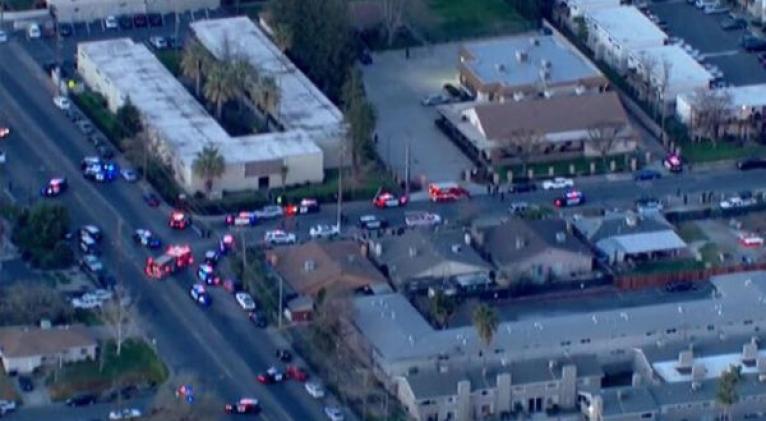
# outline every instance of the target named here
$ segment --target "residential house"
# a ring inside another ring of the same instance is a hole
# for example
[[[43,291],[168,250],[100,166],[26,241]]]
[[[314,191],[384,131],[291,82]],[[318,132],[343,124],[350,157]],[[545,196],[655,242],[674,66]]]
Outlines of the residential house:
[[[30,373],[45,365],[56,365],[96,359],[97,342],[89,328],[82,325],[71,325],[46,328],[20,326],[0,327],[0,357],[6,372]]]
[[[458,67],[460,82],[477,95],[477,100],[481,102],[515,100],[542,96],[571,95],[588,91],[602,91],[608,86],[608,81],[592,63],[559,34],[545,35],[535,34],[499,38],[468,43],[460,46]]]
[[[503,285],[507,285],[525,282],[541,283],[550,281],[557,282],[577,280],[592,275],[593,267],[593,257],[588,247],[572,234],[571,225],[560,219],[528,220],[517,218],[505,218],[490,224],[478,223],[472,228],[476,245],[497,269],[496,282]]]
[[[286,316],[293,321],[302,321],[310,319],[313,306],[313,300],[323,289],[326,293],[364,291],[370,293],[388,292],[390,289],[385,278],[366,257],[366,247],[351,241],[336,241],[332,242],[309,242],[305,244],[276,248],[267,252],[267,258],[277,276],[284,282],[286,290],[284,297],[288,297]]]
[[[488,279],[492,271],[491,266],[471,247],[471,238],[468,233],[457,230],[407,230],[402,235],[385,237],[370,240],[371,257],[389,278],[396,289],[402,291],[412,291],[423,290],[433,286],[441,286],[453,279],[461,276],[478,275]]]
[[[453,139],[462,143],[471,154],[494,164],[516,163],[520,160],[535,162],[619,154],[634,151],[637,145],[636,134],[632,127],[618,95],[612,92],[574,96],[563,96],[525,101],[509,101],[501,103],[460,103],[441,106],[437,109],[454,134]]]
[[[591,217],[576,217],[571,220],[578,233],[596,249],[598,253],[613,264],[621,264],[627,262],[637,262],[677,256],[687,250],[687,245],[678,235],[672,225],[660,213],[638,214],[629,211],[625,212],[610,212],[603,216]]]
[[[760,138],[764,132],[764,117],[766,109],[766,84],[751,85],[723,88],[713,91],[697,91],[682,94],[678,96],[676,104],[676,116],[685,124],[694,129],[701,124],[700,120],[712,112],[720,114],[721,133],[742,138]],[[720,106],[715,104],[724,105],[720,111],[714,111]]]
[[[542,414],[548,411],[562,411],[577,412],[578,393],[583,390],[599,390],[604,373],[595,356],[577,356],[572,358],[550,359],[537,359],[515,362],[505,365],[493,365],[485,369],[475,363],[469,367],[450,367],[446,365],[434,370],[425,370],[402,376],[398,382],[397,395],[410,416],[417,421],[442,420],[466,421],[487,418]]]

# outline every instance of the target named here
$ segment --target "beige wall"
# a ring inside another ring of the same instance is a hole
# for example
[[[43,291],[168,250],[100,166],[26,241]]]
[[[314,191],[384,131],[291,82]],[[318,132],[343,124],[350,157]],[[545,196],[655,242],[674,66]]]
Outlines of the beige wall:
[[[60,22],[88,22],[103,19],[108,16],[129,15],[144,13],[165,13],[195,11],[205,9],[216,9],[220,7],[220,0],[47,0],[49,7],[56,15]]]
[[[85,347],[77,347],[69,349],[58,354],[8,358],[3,356],[2,361],[6,372],[15,371],[19,373],[30,373],[43,365],[54,365],[60,362],[67,363],[82,361],[90,359],[95,359],[96,353],[96,344]]]

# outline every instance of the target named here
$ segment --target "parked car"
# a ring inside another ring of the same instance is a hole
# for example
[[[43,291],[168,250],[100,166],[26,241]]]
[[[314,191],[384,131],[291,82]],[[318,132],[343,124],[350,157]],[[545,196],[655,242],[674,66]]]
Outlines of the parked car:
[[[110,411],[109,416],[109,420],[124,420],[135,419],[139,418],[143,416],[142,412],[136,408],[123,408],[125,409],[114,410]]]
[[[325,392],[323,386],[319,383],[315,381],[306,382],[304,386],[308,394],[312,397],[316,399],[321,399],[325,396]]]
[[[71,104],[68,98],[64,96],[58,95],[60,96],[55,96],[53,99],[54,105],[58,108],[62,110],[68,110],[71,106]]]
[[[163,50],[169,47],[165,38],[161,36],[151,36],[149,39],[149,44],[153,47],[158,50]]]
[[[743,160],[737,162],[737,169],[744,171],[755,169],[759,169],[766,168],[766,159],[754,158]]]
[[[292,361],[292,354],[289,350],[285,349],[277,349],[275,353],[275,355],[281,362],[288,363]]]
[[[432,226],[439,225],[442,221],[441,216],[435,213],[424,212],[418,211],[412,212],[405,212],[405,223],[407,227],[419,227]]]
[[[542,186],[543,190],[561,189],[574,187],[574,181],[569,178],[559,177],[555,177],[555,178],[548,180],[543,181]]]
[[[129,16],[120,16],[118,19],[119,24],[120,28],[125,29],[132,29],[133,27],[133,21],[131,17]]]
[[[118,20],[115,16],[107,16],[104,20],[104,27],[111,30],[118,29],[119,25]]]
[[[740,44],[746,52],[755,52],[766,51],[766,40],[764,39],[752,36],[745,36],[741,39]]]
[[[149,25],[153,27],[159,27],[163,25],[163,22],[162,15],[158,13],[151,13],[147,15],[148,19]]]
[[[387,221],[384,219],[372,214],[362,215],[359,219],[359,224],[360,228],[368,230],[378,230],[386,228],[388,225]]]
[[[96,395],[92,394],[80,394],[69,398],[65,402],[67,406],[76,407],[92,405],[96,403],[97,399]]]
[[[259,401],[254,398],[242,398],[237,401],[232,403],[227,403],[224,407],[224,411],[228,414],[256,414],[260,412],[260,408]]]
[[[420,101],[423,106],[432,106],[444,104],[451,102],[449,98],[443,94],[435,94],[427,96]]]
[[[26,376],[19,376],[18,379],[18,383],[21,390],[25,392],[30,392],[34,390],[34,385],[33,381],[30,377]]]
[[[743,29],[747,27],[747,23],[745,19],[739,18],[727,18],[721,21],[721,28],[728,31],[733,30]]]
[[[257,375],[256,379],[259,383],[266,384],[270,384],[274,383],[281,382],[286,378],[283,372],[277,368],[272,366],[265,372]]]
[[[532,182],[527,180],[525,181],[520,181],[512,183],[508,188],[508,193],[523,193],[532,192],[537,190],[537,186]]]
[[[719,4],[714,4],[712,5],[704,6],[703,13],[708,14],[722,14],[726,13],[730,11],[730,8],[726,6]]]
[[[73,32],[73,28],[70,24],[62,23],[58,25],[58,34],[62,37],[67,37],[71,36]]]
[[[455,87],[453,84],[449,83],[445,83],[443,86],[444,91],[450,96],[454,99],[461,100],[462,98],[462,94],[459,88]]]
[[[659,179],[662,177],[661,173],[655,170],[648,169],[644,169],[639,171],[634,174],[634,181],[645,181]]]
[[[136,28],[147,27],[148,25],[148,20],[146,15],[144,14],[138,14],[133,16],[133,23]]]
[[[643,214],[662,211],[664,207],[662,202],[659,199],[650,197],[646,197],[636,200],[635,205],[636,205],[636,209],[639,213]]]
[[[344,420],[344,416],[342,411],[340,408],[332,406],[328,406],[324,408],[324,412],[327,417],[332,421],[342,421]]]
[[[138,181],[139,175],[137,171],[135,169],[131,168],[123,168],[120,172],[122,177],[126,182],[133,183],[137,181]]]
[[[296,243],[296,235],[293,233],[289,233],[282,230],[272,230],[266,232],[264,236],[264,242],[269,245],[292,244]]]
[[[245,292],[238,292],[235,294],[235,298],[240,307],[244,310],[250,312],[254,311],[256,308],[256,304],[251,295]]]
[[[260,219],[272,219],[277,218],[283,216],[284,211],[283,211],[282,207],[275,205],[269,205],[254,211],[255,216]]]
[[[312,239],[328,238],[332,238],[337,236],[340,234],[339,225],[319,224],[318,225],[312,226],[309,231],[309,234]]]

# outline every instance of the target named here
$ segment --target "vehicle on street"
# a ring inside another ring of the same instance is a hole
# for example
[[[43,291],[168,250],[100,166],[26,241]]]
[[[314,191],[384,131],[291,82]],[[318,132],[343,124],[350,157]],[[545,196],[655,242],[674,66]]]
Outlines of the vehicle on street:
[[[740,41],[740,44],[746,52],[755,52],[766,51],[766,40],[752,35],[744,35]]]
[[[58,34],[62,37],[70,37],[73,33],[73,29],[71,25],[64,23],[60,23],[57,30]]]
[[[71,306],[76,309],[94,309],[99,308],[103,305],[103,301],[92,295],[86,294],[82,296],[73,298],[70,302]]]
[[[142,412],[136,408],[123,408],[125,409],[112,410],[109,414],[109,420],[126,420],[135,419],[139,418],[143,416]]]
[[[671,293],[680,292],[684,292],[692,290],[696,288],[693,282],[685,281],[678,281],[676,282],[670,282],[665,285],[665,291]]]
[[[388,222],[384,219],[372,214],[362,215],[359,219],[359,224],[360,228],[371,231],[376,230],[384,229],[388,226]]]
[[[285,373],[287,378],[299,382],[304,382],[308,380],[309,374],[305,370],[298,366],[294,365],[289,365],[286,369]]]
[[[57,196],[66,191],[68,187],[68,183],[66,177],[59,177],[55,178],[51,178],[45,186],[41,190],[41,195],[44,197],[53,197]]]
[[[147,248],[152,249],[156,249],[162,247],[162,242],[154,233],[147,229],[136,229],[133,235],[133,238],[136,243]]]
[[[32,377],[24,376],[23,375],[18,377],[18,383],[21,390],[25,392],[29,392],[34,390],[35,389],[33,381],[31,378]]]
[[[67,97],[59,95],[60,96],[55,96],[53,99],[54,105],[58,108],[62,110],[67,110],[71,108],[71,103],[69,99]]]
[[[469,198],[470,196],[469,192],[464,188],[456,183],[452,182],[442,182],[440,183],[430,183],[428,186],[428,191],[429,199],[433,202],[444,202],[453,201],[465,198]]]
[[[671,172],[678,173],[682,172],[683,168],[683,162],[680,156],[674,153],[671,153],[666,156],[663,161],[663,166]]]
[[[333,238],[339,235],[340,231],[338,225],[318,224],[319,225],[312,226],[309,230],[309,234],[312,239],[326,239]]]
[[[434,106],[449,103],[451,98],[443,94],[439,93],[440,94],[435,94],[429,95],[425,97],[420,101],[423,106]]]
[[[318,382],[314,381],[310,381],[305,383],[304,387],[308,394],[312,397],[316,399],[321,399],[325,396],[325,392],[323,386]]]
[[[92,405],[97,402],[97,397],[92,394],[80,394],[82,395],[77,395],[70,398],[65,401],[67,406],[76,407]]]
[[[229,226],[253,226],[257,224],[258,220],[257,215],[253,212],[246,211],[242,211],[235,214],[230,214],[226,215],[225,220],[225,224]]]
[[[570,190],[561,197],[554,199],[553,205],[558,208],[565,207],[579,206],[585,202],[585,197],[580,191],[574,190]]]
[[[738,241],[741,246],[747,248],[761,248],[764,244],[764,238],[757,234],[753,233],[746,232],[742,232],[738,234]]]
[[[509,185],[508,189],[508,193],[523,193],[532,192],[537,190],[537,186],[533,182],[529,181],[519,181],[513,183]]]
[[[8,36],[6,32],[2,30],[0,30],[0,43],[4,43],[8,41]]]
[[[97,164],[93,164],[87,167],[83,170],[83,174],[86,179],[98,182],[108,182],[116,180],[119,175],[119,168],[118,164],[112,161],[107,161],[105,162],[101,162]]]
[[[217,286],[221,284],[221,279],[219,275],[215,271],[214,267],[210,265],[206,264],[202,264],[198,266],[197,274],[197,278],[199,281],[211,286]]]
[[[440,215],[433,213],[426,212],[420,211],[415,211],[413,212],[405,212],[405,223],[407,227],[428,227],[438,225],[443,221]]]
[[[130,168],[123,168],[120,172],[121,175],[124,180],[129,183],[133,183],[139,180],[139,176],[138,172],[134,169]]]
[[[234,249],[235,243],[235,237],[231,234],[228,233],[223,235],[219,241],[218,252],[222,255],[227,255],[230,251]]]
[[[99,255],[100,253],[97,242],[93,238],[88,235],[82,235],[79,240],[79,247],[81,251],[85,254]]]
[[[88,168],[92,166],[99,166],[103,163],[102,162],[100,158],[96,156],[86,156],[81,160],[80,167],[81,171],[85,171]]]
[[[4,139],[10,136],[11,131],[9,127],[7,126],[0,126],[0,139]]]
[[[721,28],[726,31],[733,30],[744,29],[747,27],[747,23],[745,19],[739,18],[727,18],[721,21]]]
[[[259,374],[256,378],[259,383],[264,384],[271,384],[281,382],[285,380],[285,376],[283,372],[276,367],[272,366],[272,367],[268,368],[266,372]]]
[[[171,212],[169,219],[169,224],[170,228],[179,230],[183,230],[188,227],[191,223],[191,218],[186,212],[175,210]]]
[[[766,159],[754,158],[750,158],[752,159],[747,159],[737,162],[737,169],[744,171],[755,169],[759,169],[766,168]]]
[[[256,304],[251,295],[245,292],[237,292],[235,295],[235,299],[242,309],[249,312],[255,311],[256,307]]]
[[[646,181],[658,179],[662,178],[662,174],[658,171],[650,169],[642,169],[634,174],[634,181]]]
[[[148,192],[143,194],[142,197],[144,201],[148,206],[153,207],[157,207],[161,204],[159,197],[153,193]]]
[[[148,20],[146,15],[144,14],[137,14],[133,16],[133,19],[134,27],[139,28],[147,27],[148,25]]]
[[[31,40],[34,39],[40,39],[42,35],[42,33],[41,29],[39,25],[35,23],[31,23],[27,28],[27,38]]]
[[[270,230],[265,233],[264,238],[264,243],[271,245],[276,245],[295,244],[297,239],[295,234],[291,233],[281,230]]]
[[[161,27],[163,24],[163,19],[161,14],[157,13],[151,13],[147,15],[148,17],[149,25],[152,27]]]
[[[722,14],[726,13],[730,11],[730,8],[722,5],[720,4],[715,4],[711,5],[704,6],[703,13],[708,14]]]
[[[379,189],[378,193],[377,193],[373,199],[373,205],[378,208],[387,208],[403,206],[408,203],[408,196],[401,196],[399,197],[389,192],[385,192]]]
[[[291,204],[285,205],[283,211],[284,215],[289,216],[293,216],[299,214],[319,213],[320,207],[319,203],[316,199],[308,198],[304,198],[297,204]]]
[[[260,408],[259,401],[254,398],[242,398],[237,401],[232,403],[227,403],[224,407],[224,411],[228,414],[256,414],[260,412]]]
[[[559,189],[572,188],[574,187],[574,182],[571,178],[559,177],[555,177],[555,178],[543,181],[542,184],[542,188],[545,190]]]
[[[187,245],[170,245],[164,254],[156,258],[150,257],[147,259],[144,271],[149,278],[156,279],[161,279],[172,274],[181,269],[193,264],[194,260],[191,248]]]
[[[647,214],[655,212],[661,212],[664,207],[663,203],[659,199],[650,197],[643,197],[645,198],[637,199],[635,203],[637,212],[640,214]]]
[[[277,349],[275,353],[275,356],[282,362],[287,363],[291,362],[293,357],[291,352],[289,350],[285,349]]]
[[[168,48],[167,40],[164,37],[160,36],[152,36],[149,38],[149,42],[151,46],[158,50],[163,50]]]
[[[86,254],[80,261],[80,268],[87,273],[96,274],[100,272],[104,269],[103,265],[99,258],[95,255],[91,254]]]
[[[101,229],[95,225],[91,224],[86,224],[79,229],[79,233],[81,237],[85,236],[89,236],[95,240],[100,241],[103,237]]]
[[[728,209],[741,208],[755,205],[757,203],[756,199],[751,197],[734,196],[721,201],[719,205],[721,209]]]
[[[216,250],[207,250],[204,255],[203,259],[204,263],[214,267],[217,266],[221,256],[219,252]]]
[[[205,307],[212,305],[212,300],[205,287],[203,284],[193,284],[189,291],[190,297],[198,304]]]
[[[118,29],[119,26],[117,18],[114,16],[107,16],[104,20],[104,27],[107,29]]]
[[[275,205],[268,205],[258,210],[254,211],[255,216],[260,219],[274,219],[283,216],[284,211],[283,211],[282,207]]]
[[[451,97],[456,100],[462,100],[462,94],[461,90],[452,84],[450,83],[445,83],[443,86],[444,91]]]
[[[0,417],[9,413],[13,412],[17,409],[17,405],[15,401],[9,400],[0,400]]]
[[[344,415],[341,409],[337,407],[331,406],[326,406],[328,407],[324,407],[324,412],[327,417],[332,421],[343,421],[344,419]]]
[[[258,311],[254,311],[254,312],[249,313],[248,317],[252,323],[256,325],[258,327],[263,328],[267,327],[267,321],[266,316],[262,313]]]
[[[512,214],[520,214],[525,212],[529,209],[529,205],[527,202],[521,201],[513,201],[509,207],[509,213]]]
[[[133,21],[131,17],[129,16],[120,16],[118,19],[119,24],[120,28],[125,29],[132,29],[133,27]]]

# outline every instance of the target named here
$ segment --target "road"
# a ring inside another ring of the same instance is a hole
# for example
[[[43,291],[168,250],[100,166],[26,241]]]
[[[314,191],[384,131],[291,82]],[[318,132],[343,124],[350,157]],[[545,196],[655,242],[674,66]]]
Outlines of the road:
[[[138,298],[140,313],[144,320],[148,336],[155,338],[159,353],[174,372],[193,372],[226,401],[254,395],[262,401],[265,419],[291,419],[302,420],[316,418],[321,412],[321,403],[308,397],[300,384],[292,383],[266,387],[255,382],[256,375],[274,363],[274,335],[255,328],[239,310],[233,299],[222,291],[213,291],[214,305],[207,311],[200,310],[188,297],[187,291],[193,280],[190,272],[161,282],[147,281],[141,272],[148,252],[134,246],[130,238],[131,231],[138,227],[149,228],[167,241],[191,243],[198,255],[209,247],[190,231],[171,233],[166,224],[168,209],[154,210],[143,205],[140,188],[129,184],[93,185],[79,175],[79,163],[83,156],[93,153],[84,138],[51,102],[51,93],[41,69],[14,49],[15,42],[0,46],[0,118],[9,121],[14,132],[6,142],[5,149],[8,156],[7,171],[13,184],[11,191],[23,202],[40,200],[37,192],[49,176],[62,175],[70,180],[70,191],[57,200],[69,208],[74,226],[87,223],[95,223],[106,229],[108,246],[104,252],[104,263],[111,268],[117,268],[116,274]]]

